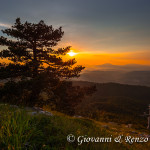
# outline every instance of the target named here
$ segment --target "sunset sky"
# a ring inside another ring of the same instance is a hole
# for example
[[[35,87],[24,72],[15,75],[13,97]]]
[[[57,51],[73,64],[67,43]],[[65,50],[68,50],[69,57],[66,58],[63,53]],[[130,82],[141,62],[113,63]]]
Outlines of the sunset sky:
[[[59,44],[58,47],[68,46],[72,46],[72,50],[78,54],[74,56],[77,59],[78,63],[89,66],[92,65],[98,65],[108,63],[119,65],[128,64],[139,64],[150,65],[150,0],[23,0],[17,0],[9,1],[11,0],[6,0],[0,3],[0,29],[6,28],[13,24],[16,18],[20,17],[22,21],[37,22],[44,20],[47,24],[52,25],[56,28],[62,25],[65,34],[62,40]],[[2,34],[0,31],[0,37]],[[70,58],[69,54],[67,57]]]

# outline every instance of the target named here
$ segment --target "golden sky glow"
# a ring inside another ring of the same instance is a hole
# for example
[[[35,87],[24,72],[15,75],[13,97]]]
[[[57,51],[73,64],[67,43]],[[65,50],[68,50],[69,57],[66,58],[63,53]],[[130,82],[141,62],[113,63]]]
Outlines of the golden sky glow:
[[[69,53],[65,56],[64,57],[65,60],[69,59],[74,58],[77,60],[77,64],[80,65],[82,65],[86,67],[94,67],[94,66],[103,64],[108,63],[115,65],[120,65],[133,64],[150,65],[150,51],[147,50],[143,51],[145,50],[131,52],[113,53],[108,53],[92,51],[86,51],[81,49],[81,52],[80,50],[76,48],[76,49],[72,47],[72,48]],[[1,59],[0,62],[10,62],[6,59]]]
[[[150,4],[150,0],[138,0],[136,4],[134,0],[114,1],[97,0],[93,1],[86,1],[86,6],[84,1],[80,0],[72,1],[65,0],[57,1],[48,1],[44,2],[37,0],[36,6],[32,7],[33,0],[20,2],[19,4],[17,0],[9,1],[9,6],[7,1],[2,1],[2,9],[0,9],[0,13],[2,17],[0,19],[0,30],[9,27],[13,24],[15,19],[18,14],[22,21],[27,21],[31,22],[36,23],[42,19],[47,23],[45,24],[51,25],[55,28],[62,26],[62,28],[65,34],[62,39],[58,44],[58,47],[72,46],[71,50],[74,51],[69,53],[64,57],[69,59],[75,57],[78,63],[82,65],[98,65],[106,63],[116,64],[120,65],[127,64],[143,64],[150,65],[150,10],[149,8]],[[4,36],[2,32],[0,32],[0,36]],[[0,47],[0,50],[4,48]]]
[[[78,52],[78,55],[74,55],[73,57],[77,60],[77,64],[79,64],[83,65],[87,67],[90,67],[107,63],[110,63],[114,65],[120,65],[133,64],[150,65],[150,52],[148,51],[134,51],[136,52],[131,52],[113,53],[106,53],[88,52]],[[66,56],[67,59],[70,59],[70,56]],[[74,51],[76,52],[75,49]]]
[[[103,64],[108,63],[116,65],[136,64],[146,65],[150,65],[150,47],[143,45],[142,47],[137,44],[136,44],[133,46],[122,46],[118,44],[118,47],[112,45],[107,43],[105,46],[101,44],[99,47],[99,50],[97,50],[97,46],[95,49],[94,44],[94,43],[86,45],[85,43],[70,42],[66,42],[62,40],[63,41],[59,43],[59,47],[73,46],[71,48],[71,50],[73,50],[73,52],[78,54],[79,55],[75,55],[71,56],[71,57],[76,58],[78,64],[80,64],[86,66],[99,65]],[[70,59],[70,56],[71,55],[66,55],[67,59]],[[82,41],[81,38],[80,41]]]

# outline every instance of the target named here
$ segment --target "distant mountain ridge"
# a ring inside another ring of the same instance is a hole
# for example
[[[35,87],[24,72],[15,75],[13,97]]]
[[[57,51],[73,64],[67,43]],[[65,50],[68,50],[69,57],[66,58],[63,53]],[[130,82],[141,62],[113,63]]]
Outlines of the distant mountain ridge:
[[[93,70],[109,71],[150,71],[150,65],[146,65],[134,64],[120,65],[115,65],[108,63],[104,63],[106,64],[98,65],[94,66],[94,69]]]
[[[106,64],[102,64],[104,65],[95,66],[95,68],[91,70],[85,70],[78,79],[73,79],[76,80],[87,81],[91,82],[104,83],[112,82],[124,84],[135,85],[139,85],[150,86],[150,66],[142,65],[131,64],[127,65],[118,65]]]

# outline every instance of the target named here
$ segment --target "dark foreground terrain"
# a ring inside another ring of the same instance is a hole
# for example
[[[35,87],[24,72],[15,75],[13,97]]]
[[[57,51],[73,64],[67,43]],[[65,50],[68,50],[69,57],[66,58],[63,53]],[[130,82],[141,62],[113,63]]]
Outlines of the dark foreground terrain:
[[[81,82],[74,82],[74,85],[83,86],[96,85],[97,90],[93,95],[85,97],[83,101],[76,108],[76,114],[82,116],[92,118],[101,121],[115,122],[123,124],[133,124],[135,128],[143,128],[143,129],[147,127],[147,118],[142,116],[144,112],[148,113],[148,106],[150,103],[150,87],[142,86],[130,85],[126,85],[114,83],[100,83],[84,82],[79,81]]]
[[[124,140],[126,136],[138,137],[139,138],[148,136],[147,132],[144,133],[139,130],[134,130],[131,128],[127,128],[121,125],[109,124],[102,122],[97,122],[93,120],[85,118],[74,117],[70,117],[60,113],[56,112],[51,112],[51,115],[47,115],[43,113],[34,112],[28,108],[29,109],[22,108],[12,105],[7,105],[1,104],[0,109],[0,114],[1,118],[0,123],[0,149],[7,150],[58,150],[62,149],[67,150],[72,150],[76,149],[81,150],[117,150],[115,149],[124,150],[148,150],[150,145],[149,141],[140,143],[141,142],[127,142]],[[89,138],[106,138],[111,136],[111,141],[105,141],[103,140],[100,142],[89,141]],[[68,142],[67,137],[70,133],[75,136],[75,142]],[[122,139],[122,143],[115,142],[114,139],[121,135],[123,135]]]

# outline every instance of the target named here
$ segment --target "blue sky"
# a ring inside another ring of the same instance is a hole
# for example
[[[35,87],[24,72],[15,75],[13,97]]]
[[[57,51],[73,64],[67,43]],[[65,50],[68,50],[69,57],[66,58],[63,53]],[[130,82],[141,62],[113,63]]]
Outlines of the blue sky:
[[[20,17],[22,21],[37,22],[43,20],[48,24],[52,25],[56,27],[62,26],[65,33],[64,37],[60,45],[61,46],[71,45],[75,49],[82,52],[99,53],[106,53],[139,52],[144,51],[146,56],[150,51],[150,0],[12,0],[2,0],[0,7],[0,29],[4,28],[5,25],[13,24],[16,18]]]

